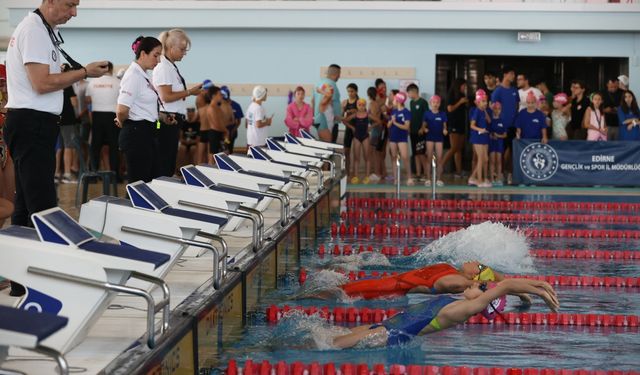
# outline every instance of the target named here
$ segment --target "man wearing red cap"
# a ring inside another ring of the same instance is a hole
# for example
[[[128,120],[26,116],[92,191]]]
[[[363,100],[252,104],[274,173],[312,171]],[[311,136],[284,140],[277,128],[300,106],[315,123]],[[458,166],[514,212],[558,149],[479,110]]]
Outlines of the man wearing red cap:
[[[29,14],[19,23],[10,39],[7,51],[8,81],[8,110],[5,128],[5,137],[15,164],[16,198],[12,221],[14,225],[26,226],[30,224],[29,218],[33,213],[57,206],[57,200],[54,182],[55,164],[55,146],[59,131],[58,123],[63,104],[63,89],[80,80],[89,77],[99,77],[107,71],[107,61],[95,62],[82,67],[60,48],[63,40],[57,29],[58,25],[64,24],[76,15],[79,0],[43,0],[39,8]],[[74,69],[67,72],[61,73],[62,54]],[[12,284],[12,295],[24,295],[24,289],[17,284]]]

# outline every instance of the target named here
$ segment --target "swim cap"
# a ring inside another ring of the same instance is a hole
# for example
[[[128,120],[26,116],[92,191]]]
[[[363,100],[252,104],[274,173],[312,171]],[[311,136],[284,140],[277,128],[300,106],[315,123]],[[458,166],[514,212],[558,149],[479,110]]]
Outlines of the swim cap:
[[[486,266],[485,265],[481,272],[473,278],[474,280],[481,281],[495,281],[496,277],[494,272],[490,267]]]
[[[433,95],[432,97],[431,95],[430,102],[441,102],[441,97],[437,95]]]
[[[253,99],[260,100],[264,99],[265,98],[267,94],[267,89],[263,86],[259,85],[254,87],[252,94]]]
[[[495,299],[489,303],[485,309],[481,311],[481,315],[485,317],[485,318],[489,320],[493,320],[498,313],[502,313],[506,306],[506,296],[504,295]],[[493,288],[497,286],[497,283],[491,283],[484,284],[484,289],[481,284],[481,290],[485,291]]]
[[[119,69],[116,75],[116,77],[121,80],[124,75],[126,71],[125,68],[120,68],[122,69]]]
[[[625,75],[621,75],[617,77],[618,81],[624,85],[624,86],[628,86],[629,84],[629,78]]]
[[[394,97],[394,98],[397,103],[404,104],[404,101],[405,103],[407,97],[405,93],[399,92]]]
[[[558,102],[561,104],[566,104],[568,101],[568,96],[564,93],[557,93],[553,98],[553,100]]]
[[[366,105],[367,102],[366,99],[362,98],[360,98],[357,100],[357,104],[358,104],[362,103]]]
[[[226,86],[222,86],[221,88],[221,92],[224,99],[227,100],[230,98],[230,91],[228,87]]]
[[[487,95],[485,91],[482,89],[478,89],[475,94],[475,100],[478,101],[485,99],[487,99]]]
[[[213,82],[211,80],[207,79],[206,78],[203,82],[203,84],[202,89],[206,90],[213,86]]]

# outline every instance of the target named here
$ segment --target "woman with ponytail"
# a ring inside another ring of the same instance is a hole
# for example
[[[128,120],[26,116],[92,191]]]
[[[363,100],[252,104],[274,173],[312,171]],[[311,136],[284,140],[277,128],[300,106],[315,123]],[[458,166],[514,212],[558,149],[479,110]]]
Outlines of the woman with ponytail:
[[[122,129],[119,136],[119,147],[125,154],[129,183],[141,180],[148,182],[153,178],[155,151],[155,132],[161,121],[175,124],[175,120],[159,113],[159,108],[163,106],[158,93],[152,84],[147,71],[153,69],[159,62],[162,51],[162,45],[157,38],[139,36],[132,45],[132,49],[135,55],[135,59],[127,69],[122,79],[117,104],[115,124]]]

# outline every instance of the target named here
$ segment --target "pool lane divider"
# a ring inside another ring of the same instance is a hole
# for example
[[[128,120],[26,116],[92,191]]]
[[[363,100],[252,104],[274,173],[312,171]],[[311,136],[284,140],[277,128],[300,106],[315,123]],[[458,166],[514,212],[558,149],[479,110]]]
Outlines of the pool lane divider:
[[[554,286],[596,287],[640,288],[640,277],[601,276],[593,276],[553,275],[504,275],[508,278],[515,278],[545,281]],[[350,281],[355,281],[363,279],[371,279],[397,275],[399,272],[383,272],[373,271],[369,272],[360,270],[362,271],[354,271],[344,272]],[[304,268],[300,268],[298,281],[299,279],[300,284],[304,284],[308,277],[308,271]]]
[[[614,202],[576,202],[560,201],[556,202],[550,201],[513,201],[481,200],[477,201],[471,200],[439,200],[417,199],[373,198],[348,198],[346,204],[349,209],[354,208],[385,209],[427,209],[432,208],[461,209],[465,210],[474,209],[528,210],[576,211],[590,211],[636,212],[640,211],[640,203]]]
[[[238,366],[236,360],[232,359],[227,364],[224,375],[640,375],[640,371],[628,370],[599,370],[539,368],[491,367],[443,366],[421,365],[405,365],[395,364],[388,366],[388,372],[384,364],[374,364],[371,369],[367,363],[346,363],[339,365],[333,362],[322,364],[315,362],[306,364],[299,361],[289,363],[282,361],[273,364],[265,360],[254,363],[251,359],[247,359],[242,367]]]
[[[427,237],[441,237],[450,233],[467,228],[463,226],[431,226],[395,224],[390,225],[386,223],[364,224],[359,222],[357,225],[332,222],[330,229],[331,234],[334,238],[338,234],[342,237],[348,236],[357,237],[383,236],[416,238]],[[625,239],[640,239],[640,230],[585,229],[534,228],[525,228],[519,230],[528,237],[539,237],[594,238]]]
[[[556,326],[620,327],[638,327],[639,321],[638,315],[590,314],[509,312],[508,312],[497,316],[494,320],[490,321],[480,314],[470,317],[465,324],[501,325],[505,324],[523,326],[535,325]],[[272,305],[266,308],[265,315],[266,322],[274,324],[278,323],[285,315],[297,312],[310,316],[317,315],[328,322],[336,324],[347,324],[351,323],[362,324],[376,324],[397,314],[401,310],[393,308],[388,309],[363,307],[293,306],[284,305],[281,307]]]
[[[424,222],[443,221],[466,222],[498,221],[503,222],[532,223],[544,223],[548,222],[577,224],[588,223],[615,224],[640,224],[640,216],[618,215],[569,214],[525,213],[485,212],[425,211],[419,210],[415,211],[393,210],[353,209],[342,213],[340,216],[343,220],[390,220]]]
[[[640,260],[640,251],[630,250],[599,250],[547,249],[535,249],[530,251],[531,256],[539,258],[564,259],[599,259],[622,260]],[[330,251],[327,251],[326,246],[322,243],[318,248],[317,255],[321,256],[328,255],[334,256],[351,255],[358,253],[370,252],[374,252],[373,245],[352,245],[346,244],[341,247],[336,243]],[[411,256],[419,251],[421,247],[415,246],[405,246],[401,248],[397,246],[383,246],[378,250],[374,250],[384,255],[392,257],[397,256]]]

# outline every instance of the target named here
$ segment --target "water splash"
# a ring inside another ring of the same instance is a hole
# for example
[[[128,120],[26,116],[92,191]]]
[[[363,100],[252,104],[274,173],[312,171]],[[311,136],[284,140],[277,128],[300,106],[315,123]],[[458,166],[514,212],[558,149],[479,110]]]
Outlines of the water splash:
[[[274,329],[268,344],[273,348],[292,347],[325,350],[334,350],[333,341],[335,337],[350,333],[350,329],[330,324],[325,319],[320,317],[319,314],[307,315],[304,312],[292,310],[285,314]]]
[[[325,299],[335,299],[345,301],[349,299],[339,286],[348,282],[349,280],[345,274],[330,270],[320,270],[309,275],[305,283],[300,288],[290,299],[318,298]]]
[[[365,267],[387,267],[391,266],[389,259],[383,254],[375,252],[364,252],[355,254],[338,256],[332,259],[329,266],[349,271],[361,269]]]
[[[522,231],[512,229],[501,223],[495,223],[487,221],[449,234],[431,243],[415,254],[415,265],[424,265],[439,262],[447,262],[458,266],[467,261],[477,260],[500,271],[510,273],[528,273],[535,272],[532,259],[529,253],[529,245],[525,235]]]

